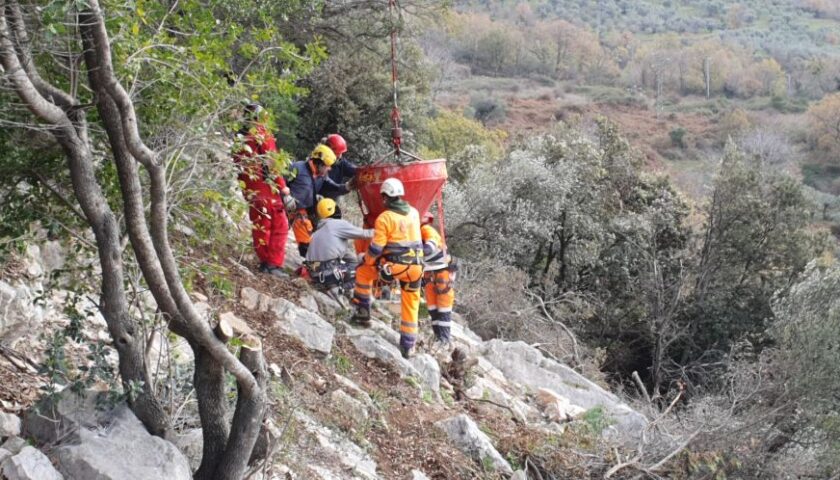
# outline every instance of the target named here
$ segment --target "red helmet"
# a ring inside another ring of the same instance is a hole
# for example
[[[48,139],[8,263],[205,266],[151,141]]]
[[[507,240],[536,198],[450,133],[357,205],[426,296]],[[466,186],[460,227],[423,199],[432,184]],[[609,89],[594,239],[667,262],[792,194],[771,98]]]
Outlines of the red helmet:
[[[341,155],[347,151],[347,145],[345,139],[341,135],[335,134],[329,134],[326,140],[327,145],[334,151],[337,156]]]
[[[434,219],[434,215],[430,212],[426,211],[422,216],[421,224],[424,225],[433,223]]]

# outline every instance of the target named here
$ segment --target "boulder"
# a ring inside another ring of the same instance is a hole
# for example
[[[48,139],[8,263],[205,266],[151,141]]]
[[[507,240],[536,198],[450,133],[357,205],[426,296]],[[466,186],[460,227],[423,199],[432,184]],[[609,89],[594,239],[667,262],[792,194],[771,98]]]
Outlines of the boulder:
[[[63,268],[66,262],[66,253],[63,247],[58,240],[44,242],[40,248],[40,262],[46,273]]]
[[[273,299],[272,310],[278,319],[277,326],[284,333],[298,339],[308,348],[325,355],[330,353],[332,348],[335,329],[332,325],[313,312],[303,309],[284,299]]]
[[[203,433],[201,428],[193,428],[176,435],[174,439],[172,439],[174,444],[178,449],[187,459],[191,470],[196,471],[201,463],[203,448]]]
[[[312,297],[317,303],[318,308],[321,314],[332,317],[334,317],[342,312],[345,308],[342,304],[330,296],[322,292],[316,290],[312,292]]]
[[[13,286],[0,279],[0,341],[5,344],[11,344],[26,332],[37,331],[45,315],[44,308],[37,306],[34,302],[36,295],[31,289],[25,286]]]
[[[303,308],[317,314],[321,313],[318,303],[312,294],[305,293],[300,296],[298,300],[298,304]]]
[[[299,411],[295,413],[295,420],[302,430],[315,438],[316,444],[312,446],[312,458],[316,458],[324,465],[336,465],[339,469],[340,474],[323,467],[317,467],[317,473],[322,476],[315,478],[359,478],[365,480],[378,480],[380,476],[376,473],[377,464],[369,455],[357,445],[338,432],[328,429],[304,413]]]
[[[107,392],[93,389],[78,393],[66,389],[56,395],[45,397],[31,410],[25,413],[23,425],[27,437],[33,438],[40,444],[53,444],[60,440],[73,443],[80,441],[79,432],[82,428],[96,428],[101,425],[110,423],[110,419],[114,416],[114,407],[108,407]]]
[[[0,412],[0,437],[6,438],[7,437],[18,436],[21,432],[21,419],[16,415],[4,412]]]
[[[298,251],[297,244],[294,240],[290,234],[290,238],[286,245],[286,252],[285,256],[284,267],[291,270],[294,270],[301,266],[303,262],[303,259]]]
[[[422,472],[418,470],[414,469],[406,476],[406,480],[430,480],[429,477]]]
[[[7,459],[15,455],[15,454],[8,450],[0,447],[0,466]]]
[[[409,361],[403,358],[398,348],[370,330],[364,330],[347,327],[347,335],[354,347],[367,358],[375,359],[392,366],[399,372],[401,376],[415,376],[420,377],[419,373]]]
[[[475,399],[485,399],[510,408],[516,419],[522,423],[528,423],[529,420],[539,420],[539,413],[534,408],[511,395],[495,382],[489,378],[478,376],[471,387],[465,392],[468,397]]]
[[[445,433],[459,449],[482,465],[507,475],[513,475],[513,470],[510,465],[496,449],[485,433],[481,431],[472,419],[463,413],[451,418],[439,421],[433,425]]]
[[[440,387],[441,371],[438,363],[430,354],[423,354],[419,354],[410,359],[412,366],[417,370],[424,385],[424,389],[431,391],[437,401],[440,399]]]
[[[149,434],[127,406],[121,404],[114,412],[108,423],[94,428],[79,428],[78,443],[59,446],[55,450],[59,469],[66,477],[74,479],[109,480],[149,479],[154,478],[173,480],[188,480],[192,478],[190,465],[186,457],[171,443]]]
[[[453,320],[450,330],[452,338],[455,343],[466,347],[467,353],[473,354],[479,351],[483,343],[482,339],[468,328]]]
[[[565,422],[570,421],[587,410],[571,403],[568,398],[564,397],[551,389],[541,388],[536,392],[536,399],[544,414],[551,422]]]
[[[354,398],[360,401],[369,407],[373,405],[372,400],[367,392],[366,392],[354,382],[348,378],[336,373],[333,376],[335,381],[339,384],[342,389],[349,392]]]
[[[483,352],[484,357],[502,372],[507,379],[521,384],[535,391],[544,388],[554,391],[557,395],[567,398],[570,403],[588,410],[601,405],[621,438],[628,441],[636,441],[647,424],[646,418],[622,402],[613,394],[605,390],[570,368],[546,357],[538,350],[522,342],[508,342],[496,339],[486,342]]]
[[[373,332],[377,333],[381,337],[386,340],[393,345],[398,347],[400,339],[400,334],[396,331],[389,325],[379,320],[372,320],[369,329]]]
[[[240,301],[244,307],[250,310],[255,310],[259,305],[260,298],[261,294],[256,290],[250,287],[243,287],[240,292]]]
[[[0,447],[1,449],[11,452],[13,455],[18,453],[29,444],[23,439],[19,437],[11,437],[4,442]]]
[[[2,465],[2,471],[3,475],[6,480],[64,480],[62,474],[57,471],[50,461],[48,457],[38,450],[30,446],[26,446],[17,454],[6,459]],[[73,478],[88,478],[86,477],[70,477]]]
[[[368,410],[362,402],[352,397],[342,390],[334,390],[330,395],[330,398],[332,407],[339,411],[340,414],[347,417],[355,423],[364,422],[369,418]]]
[[[518,470],[511,476],[510,480],[528,480],[528,478],[527,473],[523,470]]]

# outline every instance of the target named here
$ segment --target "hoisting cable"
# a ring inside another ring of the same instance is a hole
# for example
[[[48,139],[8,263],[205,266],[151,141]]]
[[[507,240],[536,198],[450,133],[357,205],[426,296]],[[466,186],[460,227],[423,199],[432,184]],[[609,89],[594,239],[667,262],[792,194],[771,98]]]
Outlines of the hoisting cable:
[[[398,16],[396,0],[389,0],[389,15],[391,26],[390,38],[391,44],[391,68],[393,96],[393,105],[391,113],[392,126],[392,130],[391,134],[395,157],[399,159],[401,152],[402,137],[401,118],[398,102],[398,80],[397,57],[397,23],[396,21]]]

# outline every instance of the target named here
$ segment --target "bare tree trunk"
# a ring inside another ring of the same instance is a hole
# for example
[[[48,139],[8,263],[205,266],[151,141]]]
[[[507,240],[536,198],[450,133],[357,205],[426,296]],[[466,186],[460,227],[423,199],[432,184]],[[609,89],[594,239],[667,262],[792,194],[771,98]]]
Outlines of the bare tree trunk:
[[[28,52],[28,42],[17,2],[0,2],[0,62],[10,78],[17,94],[36,116],[53,126],[53,134],[65,152],[75,195],[96,239],[102,272],[102,290],[99,308],[107,324],[119,357],[119,369],[125,391],[130,392],[129,404],[137,416],[152,433],[163,434],[168,426],[160,404],[149,390],[150,384],[144,361],[144,339],[130,316],[123,280],[122,254],[119,227],[95,176],[84,112],[73,98],[42,80],[35,70],[28,53],[21,55],[20,52]],[[7,27],[10,22],[15,27],[13,35]],[[48,94],[47,99],[41,92]]]
[[[244,474],[263,421],[265,410],[265,366],[261,348],[243,349],[239,359],[230,352],[226,344],[215,337],[208,322],[197,313],[182,284],[167,233],[167,193],[163,165],[141,139],[132,101],[115,76],[111,62],[110,46],[103,15],[96,0],[88,0],[78,18],[89,82],[117,169],[129,239],[143,276],[172,331],[186,338],[195,352],[196,364],[195,382],[204,434],[204,456],[198,477],[239,479]],[[119,370],[133,410],[151,433],[162,436],[169,427],[168,418],[155,397],[145,364],[143,334],[130,315],[125,291],[120,228],[95,175],[92,153],[84,113],[75,98],[45,82],[38,74],[31,56],[23,18],[15,1],[0,0],[0,63],[18,95],[36,116],[51,127],[51,132],[65,151],[76,198],[95,235],[102,271],[101,309],[119,356]],[[225,370],[235,375],[239,388],[237,406],[230,430],[226,421]],[[137,161],[148,171],[151,182],[151,222],[147,221]]]

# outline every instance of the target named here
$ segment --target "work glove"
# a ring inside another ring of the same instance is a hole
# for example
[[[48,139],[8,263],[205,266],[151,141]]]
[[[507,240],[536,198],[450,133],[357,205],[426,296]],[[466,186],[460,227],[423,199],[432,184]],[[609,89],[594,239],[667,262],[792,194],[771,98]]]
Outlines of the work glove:
[[[344,186],[348,191],[352,191],[356,189],[356,186],[355,177],[347,181]]]
[[[287,212],[293,212],[296,210],[297,204],[296,206],[296,201],[293,196],[289,195],[284,195],[283,198],[283,203],[285,208]]]

